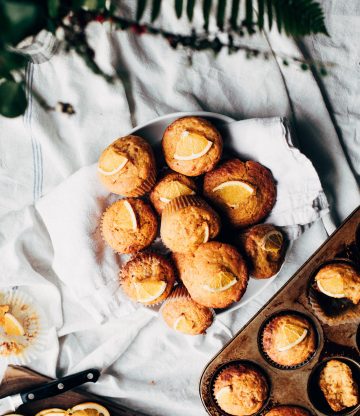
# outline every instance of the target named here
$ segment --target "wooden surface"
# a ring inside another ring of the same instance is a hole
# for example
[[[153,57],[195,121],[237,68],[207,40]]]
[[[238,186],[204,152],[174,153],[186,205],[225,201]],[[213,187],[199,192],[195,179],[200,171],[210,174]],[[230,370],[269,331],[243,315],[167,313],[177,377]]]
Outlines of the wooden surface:
[[[56,407],[57,408],[67,409],[80,403],[90,401],[99,403],[105,406],[109,411],[112,416],[150,416],[140,412],[132,410],[87,392],[80,389],[76,389],[48,399],[21,406],[16,412],[26,416],[32,416],[43,409]],[[7,371],[5,377],[0,386],[0,397],[4,397],[8,395],[15,394],[31,387],[51,381],[50,379],[23,367],[10,366]]]

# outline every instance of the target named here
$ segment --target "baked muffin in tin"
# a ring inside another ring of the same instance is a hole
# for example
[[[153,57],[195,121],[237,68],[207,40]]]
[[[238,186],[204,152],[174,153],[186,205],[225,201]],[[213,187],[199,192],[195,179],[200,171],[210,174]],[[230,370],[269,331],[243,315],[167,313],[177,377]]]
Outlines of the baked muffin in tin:
[[[311,413],[305,409],[301,407],[289,405],[284,405],[280,406],[277,406],[272,408],[263,415],[265,416],[311,416]]]

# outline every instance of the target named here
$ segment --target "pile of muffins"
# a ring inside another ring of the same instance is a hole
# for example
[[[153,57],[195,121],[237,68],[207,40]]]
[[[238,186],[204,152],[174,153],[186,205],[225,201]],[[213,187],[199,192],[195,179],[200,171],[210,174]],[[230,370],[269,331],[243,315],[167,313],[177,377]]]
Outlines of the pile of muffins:
[[[271,224],[260,224],[271,212],[276,200],[276,183],[269,169],[255,161],[243,161],[237,158],[223,159],[223,140],[218,130],[207,120],[197,117],[184,117],[173,122],[166,129],[162,138],[162,155],[157,155],[158,163],[164,157],[167,167],[157,165],[153,149],[145,138],[131,135],[117,139],[101,153],[98,164],[99,177],[108,190],[122,197],[106,208],[101,220],[101,230],[104,241],[117,253],[132,255],[119,274],[122,290],[132,300],[147,306],[161,304],[161,314],[168,326],[180,332],[194,335],[204,333],[214,319],[214,308],[225,308],[240,300],[246,291],[249,275],[261,279],[269,278],[278,272],[283,262],[286,249],[286,240],[281,231]],[[158,236],[159,227],[162,244],[167,248],[166,254],[148,248]]]

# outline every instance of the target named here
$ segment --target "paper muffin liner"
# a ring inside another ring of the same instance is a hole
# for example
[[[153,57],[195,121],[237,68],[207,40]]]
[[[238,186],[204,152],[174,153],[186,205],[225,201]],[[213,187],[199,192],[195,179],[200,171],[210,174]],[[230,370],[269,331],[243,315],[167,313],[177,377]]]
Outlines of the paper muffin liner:
[[[189,206],[193,206],[209,210],[215,212],[202,198],[196,195],[182,195],[170,201],[165,207],[162,213],[163,216],[169,215],[174,213]]]
[[[145,179],[141,185],[130,192],[127,193],[126,196],[133,197],[139,197],[144,195],[151,191],[154,186],[156,182],[156,172],[155,167],[149,174],[149,176]]]
[[[35,300],[25,293],[15,288],[0,293],[0,304],[10,306],[10,312],[23,326],[25,333],[23,336],[10,336],[5,334],[1,329],[0,357],[5,360],[7,364],[20,365],[25,365],[36,359],[46,346],[47,326],[45,315],[41,309],[35,304]],[[19,349],[18,352],[7,351],[7,346]]]
[[[307,357],[307,359],[300,363],[292,366],[281,365],[275,361],[267,354],[263,344],[263,339],[264,331],[267,326],[271,320],[278,316],[281,316],[287,314],[291,314],[291,313],[296,315],[303,316],[293,311],[283,311],[270,317],[271,318],[264,323],[260,329],[258,340],[258,346],[261,353],[268,363],[274,367],[283,370],[295,370],[300,368],[308,364],[315,356],[318,350],[319,346],[319,335],[317,329],[313,323],[309,319],[308,321],[315,333],[316,339],[316,347],[314,351]]]

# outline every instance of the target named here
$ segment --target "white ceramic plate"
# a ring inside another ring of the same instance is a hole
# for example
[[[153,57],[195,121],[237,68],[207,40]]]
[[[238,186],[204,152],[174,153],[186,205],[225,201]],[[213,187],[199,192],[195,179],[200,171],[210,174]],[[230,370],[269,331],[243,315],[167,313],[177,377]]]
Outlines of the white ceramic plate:
[[[167,126],[180,117],[189,116],[198,116],[209,120],[221,131],[221,126],[225,123],[236,121],[230,117],[216,113],[200,111],[195,112],[181,112],[169,114],[155,119],[142,125],[136,127],[128,133],[131,134],[136,134],[146,138],[155,149],[155,153],[159,153],[161,143],[161,139]],[[258,279],[250,278],[246,292],[240,301],[223,310],[218,312],[219,315],[228,313],[244,306],[256,297],[270,285],[276,277],[275,275],[268,279]],[[153,308],[154,313],[157,313],[158,308]],[[290,246],[286,252],[289,253]]]

